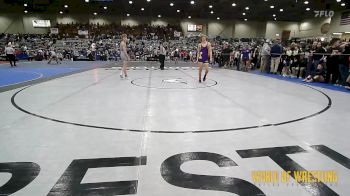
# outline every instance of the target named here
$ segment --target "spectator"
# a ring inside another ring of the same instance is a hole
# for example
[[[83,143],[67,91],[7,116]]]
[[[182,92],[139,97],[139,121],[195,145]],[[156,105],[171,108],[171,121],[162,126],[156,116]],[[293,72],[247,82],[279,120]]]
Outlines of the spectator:
[[[286,52],[286,56],[284,62],[283,60],[283,65],[282,74],[284,77],[288,76],[290,73],[290,67],[292,60],[292,56],[293,52],[290,47],[287,47]]]
[[[271,41],[267,40],[266,41],[263,46],[261,52],[261,58],[260,71],[263,72],[267,72],[267,68],[270,57],[271,47],[270,49],[269,42]]]
[[[288,70],[296,70],[297,66],[299,68],[298,73],[299,76],[300,70],[300,66],[301,58],[300,53],[301,51],[299,49],[297,44],[293,42],[291,45],[291,49],[292,53],[291,58],[290,69]],[[293,77],[294,77],[294,75],[290,75]]]
[[[224,67],[227,68],[229,64],[230,57],[230,53],[232,52],[231,48],[230,48],[228,43],[224,43],[224,47],[222,51],[222,56]]]
[[[239,50],[238,49],[235,51],[234,58],[234,64],[239,72],[240,69],[240,60],[241,54]]]
[[[320,42],[318,42],[316,48],[315,53],[317,53],[312,56],[313,60],[313,65],[316,67],[320,64],[324,63],[324,57],[325,59],[324,53],[326,53],[325,49],[322,47],[322,43]]]
[[[242,62],[244,66],[242,70],[244,71],[248,71],[248,70],[250,66],[251,53],[249,52],[251,52],[248,47],[247,44],[242,51],[241,57],[242,61]]]
[[[270,73],[274,74],[278,74],[277,73],[281,59],[281,56],[283,52],[282,46],[280,45],[280,41],[278,40],[276,40],[271,48],[271,64]]]
[[[348,43],[342,43],[339,47],[340,52],[339,53],[339,71],[340,75],[339,80],[339,84],[343,86],[346,86],[347,84],[346,80],[347,80],[349,73],[349,56],[346,55],[350,54],[349,47],[350,47]]]
[[[302,81],[309,82],[323,82],[325,81],[324,76],[325,73],[324,68],[322,64],[318,64],[317,68],[311,75],[307,76],[307,78]]]
[[[340,51],[339,44],[340,46],[340,39],[336,38],[334,38],[330,43],[331,47],[328,49],[327,53],[331,54],[327,57],[327,63],[326,80],[325,80],[327,83],[336,84],[339,77],[339,65],[340,61],[339,57]]]
[[[252,69],[256,69],[258,63],[259,53],[259,46],[255,47],[254,47],[252,51],[252,61],[251,66],[252,64]]]

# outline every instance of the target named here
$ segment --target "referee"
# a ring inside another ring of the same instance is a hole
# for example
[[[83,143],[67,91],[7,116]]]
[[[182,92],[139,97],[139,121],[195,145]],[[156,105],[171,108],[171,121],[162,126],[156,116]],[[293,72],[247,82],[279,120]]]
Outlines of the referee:
[[[159,47],[159,53],[160,69],[163,70],[164,70],[164,65],[166,53],[166,49],[164,47],[162,43],[161,43]]]
[[[11,66],[11,67],[15,67],[16,66],[16,62],[15,51],[13,47],[11,46],[11,42],[9,42],[7,46],[5,48],[5,53],[8,61],[10,62]]]

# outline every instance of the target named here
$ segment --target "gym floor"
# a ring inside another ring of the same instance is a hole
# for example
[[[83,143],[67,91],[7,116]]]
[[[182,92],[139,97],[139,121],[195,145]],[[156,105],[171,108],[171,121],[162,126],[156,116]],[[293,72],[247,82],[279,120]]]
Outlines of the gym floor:
[[[159,70],[157,62],[134,62],[129,65],[129,79],[119,78],[120,63],[100,62],[65,62],[61,65],[48,65],[44,62],[18,63],[19,68],[9,68],[7,64],[0,65],[0,72],[6,77],[0,77],[0,195],[74,195],[206,196],[245,195],[297,196],[320,195],[350,195],[350,156],[349,131],[350,97],[348,93],[291,81],[287,81],[261,75],[224,69],[210,69],[206,83],[198,83],[198,69],[194,63],[166,63],[166,70]],[[298,181],[295,172],[300,171],[334,172],[333,180],[328,182],[310,181],[316,173],[305,182]],[[270,174],[274,172],[279,175],[275,182],[258,181],[254,176],[258,171]],[[289,180],[285,180],[284,172],[291,172]]]

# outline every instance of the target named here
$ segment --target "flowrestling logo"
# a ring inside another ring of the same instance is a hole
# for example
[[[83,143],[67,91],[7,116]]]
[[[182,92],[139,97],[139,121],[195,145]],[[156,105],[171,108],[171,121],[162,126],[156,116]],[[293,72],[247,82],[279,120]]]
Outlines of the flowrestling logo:
[[[315,10],[314,13],[315,13],[315,17],[324,17],[328,18],[329,17],[333,17],[335,13],[335,12],[331,10],[332,11],[324,10]]]

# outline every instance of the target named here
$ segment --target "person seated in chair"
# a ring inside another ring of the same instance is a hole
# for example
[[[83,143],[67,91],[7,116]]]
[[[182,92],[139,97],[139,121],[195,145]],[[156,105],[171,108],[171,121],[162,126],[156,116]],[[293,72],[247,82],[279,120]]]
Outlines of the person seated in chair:
[[[313,73],[303,80],[305,82],[325,82],[325,80],[324,76],[325,72],[323,64],[319,64],[318,63],[317,68]]]

